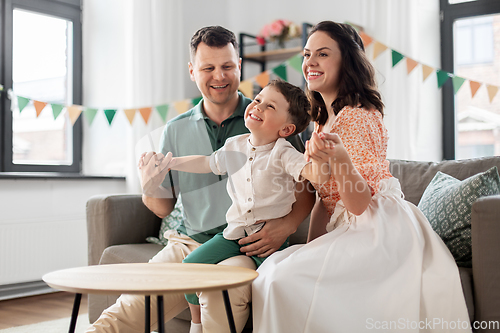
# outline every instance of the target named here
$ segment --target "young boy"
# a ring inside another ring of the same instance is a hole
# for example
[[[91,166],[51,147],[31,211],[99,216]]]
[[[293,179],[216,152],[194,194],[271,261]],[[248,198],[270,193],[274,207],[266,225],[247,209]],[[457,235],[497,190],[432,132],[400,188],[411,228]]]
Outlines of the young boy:
[[[214,173],[219,175],[228,174],[228,192],[233,202],[226,215],[227,225],[223,232],[216,235],[187,256],[183,262],[190,263],[217,263],[234,256],[241,255],[240,246],[237,240],[260,230],[268,219],[274,219],[284,216],[290,212],[295,201],[294,188],[294,181],[300,181],[302,177],[316,183],[326,182],[330,177],[328,162],[321,166],[316,161],[306,162],[302,153],[298,152],[285,138],[291,135],[301,133],[310,123],[310,103],[300,88],[281,80],[272,80],[255,98],[245,110],[245,124],[251,133],[228,138],[223,147],[209,156],[186,156],[172,158],[170,151],[159,166],[175,170],[194,173]],[[199,317],[199,304],[196,294],[190,294],[185,296],[189,304],[193,317]],[[253,258],[258,268],[265,258],[254,256]],[[197,332],[192,323],[191,332]]]

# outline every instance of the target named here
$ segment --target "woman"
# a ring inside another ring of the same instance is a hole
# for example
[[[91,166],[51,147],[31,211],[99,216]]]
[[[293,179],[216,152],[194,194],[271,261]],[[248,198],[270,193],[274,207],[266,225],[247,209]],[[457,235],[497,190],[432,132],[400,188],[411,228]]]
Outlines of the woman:
[[[306,245],[294,246],[272,255],[259,269],[259,276],[253,284],[254,331],[259,333],[286,332],[319,332],[409,331],[470,332],[468,316],[457,267],[451,254],[418,208],[402,199],[399,183],[390,173],[386,154],[388,135],[383,123],[383,104],[375,83],[374,70],[366,57],[361,39],[354,29],[348,25],[326,21],[318,24],[311,30],[304,50],[303,73],[307,82],[307,92],[312,105],[311,113],[317,134],[306,145],[306,155],[311,159],[329,160],[332,177],[328,183],[314,185],[317,191],[318,199],[312,214],[308,241]]]

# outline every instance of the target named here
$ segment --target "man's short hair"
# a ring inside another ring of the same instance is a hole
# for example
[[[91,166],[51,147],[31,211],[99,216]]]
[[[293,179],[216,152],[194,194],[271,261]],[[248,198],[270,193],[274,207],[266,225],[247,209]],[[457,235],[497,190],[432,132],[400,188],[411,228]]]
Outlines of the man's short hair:
[[[193,36],[190,45],[190,49],[191,61],[194,61],[196,53],[198,46],[201,42],[205,43],[209,47],[221,48],[226,46],[227,44],[231,43],[235,50],[237,55],[239,55],[238,43],[235,36],[233,32],[223,27],[219,26],[209,26],[199,29]]]
[[[305,130],[311,121],[311,117],[309,113],[311,106],[309,101],[306,95],[302,89],[294,85],[279,79],[270,81],[268,86],[273,87],[279,91],[284,97],[289,104],[289,108],[288,112],[290,116],[291,121],[296,127],[295,131],[292,135],[298,134]]]

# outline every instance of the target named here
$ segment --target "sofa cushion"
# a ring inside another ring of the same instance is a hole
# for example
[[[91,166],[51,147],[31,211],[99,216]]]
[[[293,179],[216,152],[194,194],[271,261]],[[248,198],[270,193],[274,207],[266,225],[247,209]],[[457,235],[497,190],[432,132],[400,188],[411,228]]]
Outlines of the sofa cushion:
[[[470,222],[471,218],[472,204],[480,197],[500,194],[500,178],[496,166],[491,168],[487,171],[473,176],[461,181],[451,176],[441,172],[437,172],[422,196],[418,206],[428,219],[432,227],[445,243],[454,257],[458,266],[467,267],[472,267],[471,232],[471,226]]]
[[[162,223],[161,224],[158,238],[154,237],[147,237],[146,240],[148,242],[165,246],[167,245],[168,241],[164,236],[164,233],[168,230],[174,230],[184,222],[185,218],[183,213],[183,209],[182,205],[181,200],[177,200],[173,210],[169,215],[162,219]]]

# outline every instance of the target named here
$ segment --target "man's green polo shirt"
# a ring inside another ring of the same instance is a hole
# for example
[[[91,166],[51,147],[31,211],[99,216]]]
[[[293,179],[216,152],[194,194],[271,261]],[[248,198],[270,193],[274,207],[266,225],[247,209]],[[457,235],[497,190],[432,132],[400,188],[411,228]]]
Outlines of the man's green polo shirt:
[[[187,235],[201,243],[206,241],[226,227],[226,213],[231,203],[226,187],[227,176],[218,176],[211,173],[207,174],[199,174],[171,171],[176,195],[180,193],[186,219],[186,223],[179,227],[178,231]],[[163,154],[171,151],[174,157],[190,155],[209,155],[224,145],[227,138],[249,132],[244,123],[244,111],[251,100],[239,93],[239,102],[233,114],[219,125],[214,122],[205,115],[202,105],[203,100],[190,110],[169,121],[164,129],[160,145]],[[170,178],[167,174],[163,186],[167,189],[171,187]]]

